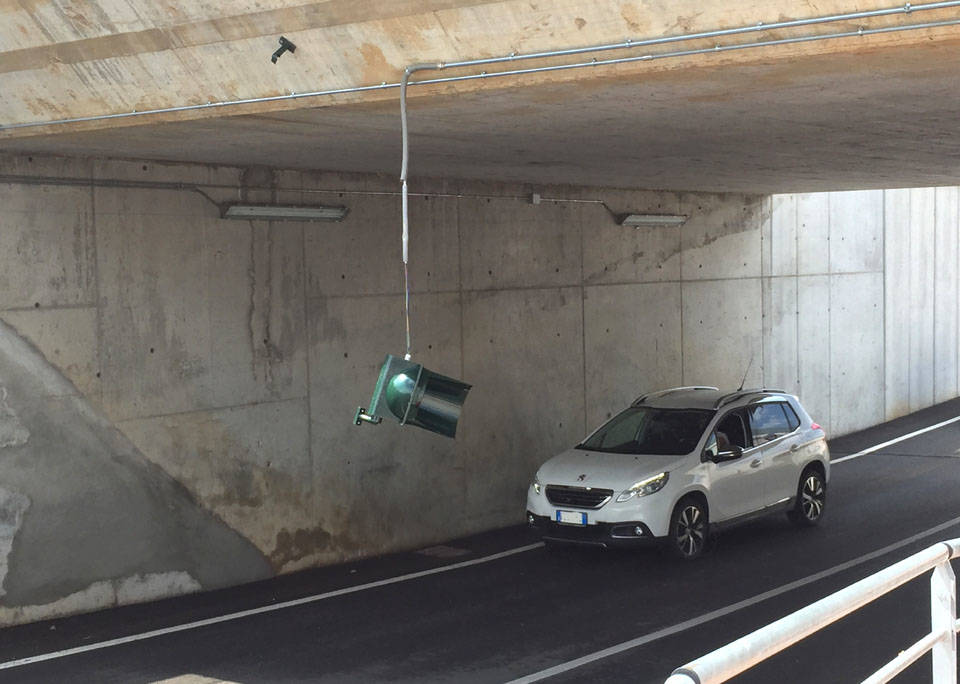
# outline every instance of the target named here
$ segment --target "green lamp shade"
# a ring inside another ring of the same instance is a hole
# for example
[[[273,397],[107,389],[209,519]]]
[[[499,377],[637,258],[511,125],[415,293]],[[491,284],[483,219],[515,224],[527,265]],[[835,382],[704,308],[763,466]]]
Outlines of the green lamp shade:
[[[402,425],[409,424],[449,437],[454,438],[464,401],[471,385],[429,370],[420,365],[388,354],[381,369],[368,414],[397,421]]]

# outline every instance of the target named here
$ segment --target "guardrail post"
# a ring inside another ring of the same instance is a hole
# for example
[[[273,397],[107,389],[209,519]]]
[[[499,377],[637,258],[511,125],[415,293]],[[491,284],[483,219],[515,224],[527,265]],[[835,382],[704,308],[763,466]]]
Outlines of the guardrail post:
[[[942,635],[932,648],[932,676],[934,684],[957,684],[957,635],[955,629],[957,619],[956,612],[956,578],[949,559],[934,568],[931,579],[931,617],[932,633]]]

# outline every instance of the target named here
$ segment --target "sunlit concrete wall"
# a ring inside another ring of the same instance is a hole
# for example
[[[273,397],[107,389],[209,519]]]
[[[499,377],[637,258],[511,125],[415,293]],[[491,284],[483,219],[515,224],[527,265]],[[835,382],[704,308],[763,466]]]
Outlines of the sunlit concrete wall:
[[[368,402],[383,356],[403,353],[404,335],[399,201],[395,178],[111,161],[10,157],[0,159],[0,174],[83,178],[83,186],[0,184],[0,316],[71,382],[79,395],[132,445],[116,462],[140,459],[188,495],[188,506],[242,536],[258,553],[223,553],[237,577],[279,572],[431,543],[522,520],[524,490],[535,468],[644,391],[682,384],[749,385],[774,384],[796,391],[833,435],[852,430],[956,393],[956,298],[956,213],[908,211],[895,221],[903,197],[957,198],[952,190],[769,197],[467,183],[413,179],[412,190],[432,195],[410,199],[413,357],[431,369],[473,383],[456,440],[390,424],[354,427],[353,411]],[[0,468],[16,469],[24,487],[8,488],[11,524],[0,532],[0,574],[18,572],[18,540],[28,523],[57,541],[58,516],[73,515],[73,504],[46,513],[23,499],[47,476],[11,444],[0,448]],[[209,199],[188,190],[103,187],[113,180],[201,184],[212,200],[345,204],[351,212],[342,223],[226,222]],[[598,199],[615,211],[689,214],[685,226],[635,229],[618,226]],[[146,557],[168,537],[147,531],[136,545],[117,544],[111,551],[127,572],[149,572]],[[948,287],[917,265],[937,262],[952,249],[954,269]],[[923,322],[930,337],[911,337],[888,318],[894,310]],[[17,608],[58,599],[49,592],[0,597],[0,607]],[[85,581],[118,581],[118,571],[112,565],[84,575]],[[941,295],[930,314],[918,314],[928,286]],[[216,585],[217,577],[166,589],[168,593]],[[173,521],[160,531],[193,534],[191,526]],[[56,476],[65,483],[80,464],[68,463]],[[526,199],[533,190],[545,197],[538,205]]]
[[[894,418],[958,395],[958,188],[951,187],[773,196],[770,200],[772,218],[763,231],[764,382],[799,394],[813,416],[837,435]]]

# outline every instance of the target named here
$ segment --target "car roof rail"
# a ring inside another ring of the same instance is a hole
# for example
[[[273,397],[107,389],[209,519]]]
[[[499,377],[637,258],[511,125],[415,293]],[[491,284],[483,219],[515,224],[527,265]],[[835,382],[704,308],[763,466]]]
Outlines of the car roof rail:
[[[742,389],[731,392],[724,395],[719,398],[714,405],[714,409],[718,409],[743,397],[755,394],[787,394],[786,390],[774,388],[749,388],[747,389]]]
[[[633,403],[634,406],[642,403],[649,399],[656,397],[664,396],[671,393],[690,390],[701,390],[718,391],[718,387],[708,386],[685,386],[681,387],[676,387],[648,393],[640,396]]]

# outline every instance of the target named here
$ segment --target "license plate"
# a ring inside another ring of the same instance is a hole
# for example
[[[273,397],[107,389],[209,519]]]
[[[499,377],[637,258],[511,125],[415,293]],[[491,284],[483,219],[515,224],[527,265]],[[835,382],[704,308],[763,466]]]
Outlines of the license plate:
[[[587,514],[582,512],[556,510],[556,520],[558,523],[583,526],[587,524]]]

